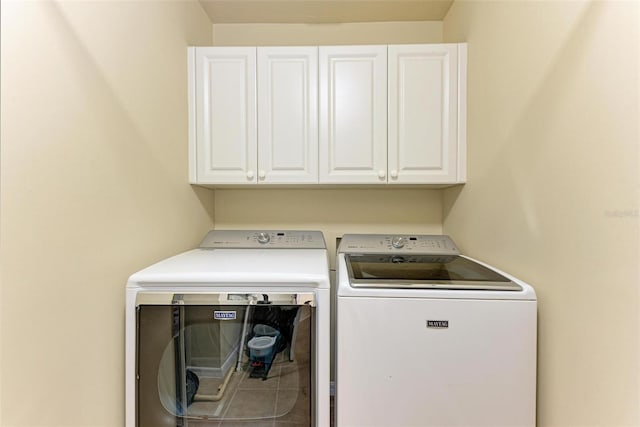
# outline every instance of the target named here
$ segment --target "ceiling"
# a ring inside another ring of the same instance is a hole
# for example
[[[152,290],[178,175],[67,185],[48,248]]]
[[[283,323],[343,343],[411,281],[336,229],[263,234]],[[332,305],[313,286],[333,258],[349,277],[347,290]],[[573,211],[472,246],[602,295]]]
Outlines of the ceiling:
[[[198,0],[213,24],[230,23],[324,23],[403,21],[441,21],[444,17],[454,0],[304,0],[303,0]]]

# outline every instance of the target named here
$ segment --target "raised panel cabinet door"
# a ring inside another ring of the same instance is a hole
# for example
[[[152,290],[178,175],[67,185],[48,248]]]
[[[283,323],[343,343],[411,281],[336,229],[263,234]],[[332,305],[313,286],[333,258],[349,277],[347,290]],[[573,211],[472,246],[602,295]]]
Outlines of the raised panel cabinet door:
[[[459,75],[458,44],[432,44],[430,45],[397,45],[389,46],[388,70],[389,75],[388,144],[389,182],[403,184],[432,184],[461,182],[464,154],[457,151],[463,148],[464,129],[460,133],[459,126],[464,124],[459,114],[459,102]]]
[[[320,170],[319,177],[320,183],[373,184],[387,183],[387,46],[371,45],[373,46],[335,46],[319,48],[320,110]]]
[[[318,109],[317,105],[318,79],[318,47],[258,47],[257,55],[258,85],[258,183],[318,183]]]
[[[196,158],[196,184],[238,184],[255,183],[257,178],[256,67],[256,47],[196,47],[195,52],[195,119],[195,154],[191,158]]]

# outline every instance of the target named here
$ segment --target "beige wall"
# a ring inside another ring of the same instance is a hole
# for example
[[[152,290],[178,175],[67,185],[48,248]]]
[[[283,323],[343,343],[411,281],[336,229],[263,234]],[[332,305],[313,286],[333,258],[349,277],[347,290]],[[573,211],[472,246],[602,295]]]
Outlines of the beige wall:
[[[419,21],[415,22],[386,22],[364,23],[322,24],[213,24],[213,44],[223,46],[240,46],[315,45],[375,44],[426,43],[437,43],[442,41],[442,34],[443,23],[439,21]]]
[[[427,190],[405,189],[315,190],[293,189],[287,190],[216,190],[215,225],[218,229],[254,228],[259,229],[306,229],[323,231],[329,252],[332,266],[334,262],[336,238],[345,233],[433,233],[438,234],[442,232],[442,209],[441,192],[437,190]]]
[[[468,41],[468,185],[445,191],[444,228],[467,253],[500,266],[534,285],[539,296],[539,390],[538,421],[541,426],[599,425],[604,426],[640,425],[639,280],[639,128],[639,3],[606,1],[530,2],[455,1],[444,22],[445,41]]]
[[[449,190],[216,190],[215,209],[212,191],[190,187],[187,183],[186,45],[223,45],[412,43],[442,41],[443,23],[391,23],[323,25],[212,25],[195,1],[157,2],[27,2],[2,0],[0,212],[0,387],[0,426],[118,426],[123,424],[124,328],[124,283],[129,274],[150,263],[196,244],[215,219],[216,228],[311,228],[324,230],[329,246],[342,232],[440,232],[444,229],[470,254],[493,263],[533,283],[540,298],[539,424],[544,425],[640,425],[638,282],[638,5],[631,2],[455,2],[444,23],[444,41],[469,41],[469,184]]]
[[[211,23],[195,1],[165,2],[108,2],[1,1],[1,85],[1,206],[0,210],[1,302],[0,426],[122,426],[124,422],[124,283],[130,274],[156,260],[194,246],[213,223],[213,197],[211,192],[187,185],[187,114],[186,45],[211,43]]]

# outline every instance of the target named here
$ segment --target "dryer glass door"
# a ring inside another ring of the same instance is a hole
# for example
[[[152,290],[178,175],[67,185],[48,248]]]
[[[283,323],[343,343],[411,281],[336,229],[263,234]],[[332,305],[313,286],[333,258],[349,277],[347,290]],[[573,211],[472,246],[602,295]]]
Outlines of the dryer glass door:
[[[298,294],[256,295],[236,294],[155,294],[140,296],[137,307],[137,426],[142,427],[185,426],[216,426],[235,425],[239,422],[250,423],[242,425],[260,425],[276,420],[301,425],[311,425],[313,407],[311,403],[312,380],[311,351],[314,319],[313,296]]]

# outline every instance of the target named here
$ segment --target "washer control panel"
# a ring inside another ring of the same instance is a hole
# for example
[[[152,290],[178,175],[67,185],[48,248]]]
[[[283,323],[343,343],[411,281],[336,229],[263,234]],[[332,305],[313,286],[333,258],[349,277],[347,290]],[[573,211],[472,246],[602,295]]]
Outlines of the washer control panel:
[[[213,230],[208,233],[200,244],[200,248],[207,249],[227,249],[231,248],[242,249],[326,249],[324,238],[320,231],[275,230]]]
[[[371,253],[399,253],[435,255],[459,255],[460,253],[455,244],[449,236],[443,235],[404,235],[360,234],[345,234],[342,238],[338,251],[344,253],[358,253],[362,254]]]

